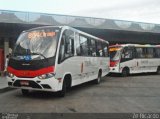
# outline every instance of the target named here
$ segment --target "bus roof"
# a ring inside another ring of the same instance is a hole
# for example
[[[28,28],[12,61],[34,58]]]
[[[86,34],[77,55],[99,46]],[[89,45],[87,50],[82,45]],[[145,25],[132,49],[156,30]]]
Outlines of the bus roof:
[[[97,40],[105,42],[108,44],[109,44],[109,42],[105,40],[92,35],[79,30],[69,26],[40,26],[42,27],[38,27],[27,30],[26,30],[22,32],[27,32],[40,29],[45,28],[57,28],[65,30],[66,29],[70,29],[74,31],[82,34]]]
[[[156,45],[144,44],[115,44],[117,45],[112,45],[109,47],[125,47],[129,46],[138,47],[160,47],[160,45]]]

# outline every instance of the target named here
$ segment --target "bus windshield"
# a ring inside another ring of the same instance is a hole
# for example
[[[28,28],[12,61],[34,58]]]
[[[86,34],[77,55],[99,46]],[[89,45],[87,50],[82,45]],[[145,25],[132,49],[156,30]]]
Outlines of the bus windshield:
[[[44,59],[52,57],[56,56],[55,55],[57,44],[58,39],[59,35],[60,29],[52,28],[42,28],[44,29],[40,29],[32,30],[27,32],[23,32],[19,37],[16,43],[16,46],[13,52],[13,58],[19,60],[37,60]]]
[[[115,61],[120,60],[121,52],[121,48],[113,47],[112,47],[109,49],[110,53],[110,59],[111,61]]]

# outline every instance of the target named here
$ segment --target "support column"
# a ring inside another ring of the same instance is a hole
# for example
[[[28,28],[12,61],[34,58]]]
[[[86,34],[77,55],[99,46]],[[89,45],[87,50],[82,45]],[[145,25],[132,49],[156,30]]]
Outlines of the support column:
[[[4,38],[4,59],[6,58],[6,55],[8,55],[9,54],[9,38]],[[4,61],[6,61],[4,60]]]

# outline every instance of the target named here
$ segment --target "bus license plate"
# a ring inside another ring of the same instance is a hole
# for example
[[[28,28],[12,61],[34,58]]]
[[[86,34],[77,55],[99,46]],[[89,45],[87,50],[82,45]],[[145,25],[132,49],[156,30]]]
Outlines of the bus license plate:
[[[21,81],[20,84],[23,85],[28,86],[29,84],[29,82],[27,81]]]

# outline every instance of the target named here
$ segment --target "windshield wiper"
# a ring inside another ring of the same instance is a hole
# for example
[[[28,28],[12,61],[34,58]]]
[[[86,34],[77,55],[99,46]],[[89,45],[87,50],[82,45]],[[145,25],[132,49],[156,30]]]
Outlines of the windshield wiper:
[[[45,59],[47,59],[43,54],[35,52],[34,52],[30,54],[33,55],[40,55],[41,56]]]

